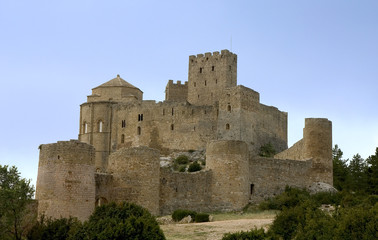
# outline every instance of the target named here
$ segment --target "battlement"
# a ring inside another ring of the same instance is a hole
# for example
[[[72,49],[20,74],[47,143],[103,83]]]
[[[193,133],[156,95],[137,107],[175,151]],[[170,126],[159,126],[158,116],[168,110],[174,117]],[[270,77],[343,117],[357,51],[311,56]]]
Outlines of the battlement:
[[[235,56],[237,55],[233,53],[228,50],[224,49],[226,50],[221,50],[221,52],[217,51],[213,52],[214,53],[209,52],[203,53],[205,54],[190,55],[189,58],[190,62],[194,62],[196,60],[209,60],[210,58],[219,57],[221,58],[231,56]]]
[[[173,80],[169,80],[167,84],[165,92],[166,94],[165,100],[168,101],[185,101],[187,100],[188,88],[188,83],[186,80],[183,85],[179,79],[176,84],[175,82],[174,84]]]
[[[169,80],[168,83],[168,85],[177,85],[181,86],[182,84],[183,83],[179,80],[177,80],[177,84],[176,82],[175,84],[173,80]],[[185,80],[184,85],[187,85],[189,83],[186,81]]]

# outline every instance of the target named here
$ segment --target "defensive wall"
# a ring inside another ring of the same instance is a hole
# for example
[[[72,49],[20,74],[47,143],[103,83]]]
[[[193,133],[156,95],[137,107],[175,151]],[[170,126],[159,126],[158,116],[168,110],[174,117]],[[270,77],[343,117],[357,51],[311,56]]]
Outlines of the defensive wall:
[[[69,141],[61,141],[56,143],[39,145],[40,153],[36,193],[36,199],[38,199],[38,210],[39,216],[44,215],[55,218],[74,216],[81,220],[86,220],[92,212],[95,206],[95,197],[94,158],[95,154],[94,147],[91,145],[73,140]]]

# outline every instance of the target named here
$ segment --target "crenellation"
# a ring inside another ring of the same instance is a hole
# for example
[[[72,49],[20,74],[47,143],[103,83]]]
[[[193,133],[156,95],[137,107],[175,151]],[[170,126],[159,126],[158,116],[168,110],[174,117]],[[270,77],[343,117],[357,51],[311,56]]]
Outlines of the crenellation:
[[[96,206],[112,202],[130,201],[144,206],[155,215],[168,214],[179,208],[191,209],[198,211],[228,211],[239,210],[250,202],[258,202],[281,192],[286,185],[303,188],[307,188],[315,182],[322,182],[332,185],[332,124],[328,119],[306,118],[302,139],[288,149],[287,144],[287,129],[288,113],[281,111],[276,107],[260,104],[260,93],[241,85],[237,85],[237,55],[227,50],[189,56],[188,81],[168,80],[165,90],[165,101],[143,100],[143,92],[123,79],[119,76],[93,89],[86,102],[80,105],[79,139],[39,145],[40,155],[38,173],[36,198],[39,202],[38,212],[52,218],[73,216],[85,221]],[[187,154],[192,151],[207,152],[202,156],[207,162],[203,170],[194,173],[178,172],[167,166],[160,165],[160,158],[166,159],[181,153]],[[260,148],[270,143],[278,153],[272,158],[259,158]]]

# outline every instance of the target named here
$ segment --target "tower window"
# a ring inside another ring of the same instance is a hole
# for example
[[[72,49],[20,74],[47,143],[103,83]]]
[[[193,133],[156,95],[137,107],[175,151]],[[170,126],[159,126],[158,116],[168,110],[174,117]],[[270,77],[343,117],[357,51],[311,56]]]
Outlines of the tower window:
[[[88,133],[88,123],[85,122],[84,125],[84,133]]]
[[[231,105],[228,105],[227,109],[230,113],[231,111]]]
[[[125,139],[125,135],[123,133],[121,136],[121,143],[124,143]]]
[[[230,64],[229,68],[230,72],[232,70],[232,66]]]
[[[98,123],[98,132],[100,132],[100,134],[103,130],[103,122],[100,120]]]
[[[214,71],[215,67],[216,66],[212,66],[212,71]]]
[[[172,117],[174,114],[174,108],[172,108]]]
[[[174,128],[174,124],[171,124],[171,129],[173,132]]]
[[[163,109],[163,115],[165,115],[165,109]]]
[[[196,82],[194,82],[194,87],[196,87]]]
[[[230,128],[230,124],[227,123],[226,126],[226,130],[229,130]]]
[[[218,80],[216,78],[215,82],[217,85]]]
[[[198,100],[200,96],[201,95],[198,95]]]
[[[140,135],[141,135],[141,127],[139,125],[137,129],[137,134]]]
[[[199,72],[202,73],[202,69],[201,67]]]
[[[252,195],[254,191],[254,184],[250,184],[250,194]]]
[[[138,121],[143,121],[143,114],[138,114]]]
[[[204,85],[207,86],[207,81],[205,79]]]
[[[126,122],[127,121],[123,120],[121,122],[121,127],[124,128],[126,127]]]

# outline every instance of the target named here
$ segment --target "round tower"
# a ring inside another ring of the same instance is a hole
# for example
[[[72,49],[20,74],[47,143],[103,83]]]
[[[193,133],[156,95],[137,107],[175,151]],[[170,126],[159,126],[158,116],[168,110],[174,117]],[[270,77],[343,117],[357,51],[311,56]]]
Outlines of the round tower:
[[[61,141],[56,143],[39,145],[40,152],[38,174],[36,190],[36,198],[38,201],[38,216],[43,214],[49,217],[56,218],[73,216],[82,221],[86,220],[93,212],[95,205],[95,179],[94,174],[95,170],[94,163],[95,151],[94,146],[74,140],[69,141]]]
[[[304,143],[304,159],[312,159],[312,172],[310,177],[312,182],[324,182],[333,185],[333,173],[332,150],[332,122],[327,119],[323,118],[305,118],[305,126],[303,135]]]
[[[160,176],[160,166],[159,151],[155,149],[144,147],[127,148],[123,148],[109,155],[108,172],[113,175],[113,191],[112,200],[117,202],[126,201],[133,202],[142,206],[149,210],[152,214],[157,215],[159,214],[159,198]]]
[[[229,211],[242,209],[246,205],[248,204],[249,198],[249,179],[248,175],[249,171],[249,165],[248,146],[244,141],[228,140],[219,140],[215,141],[211,141],[207,146],[206,155],[206,168],[213,170],[211,187],[212,191],[212,203],[211,203],[215,210]]]

